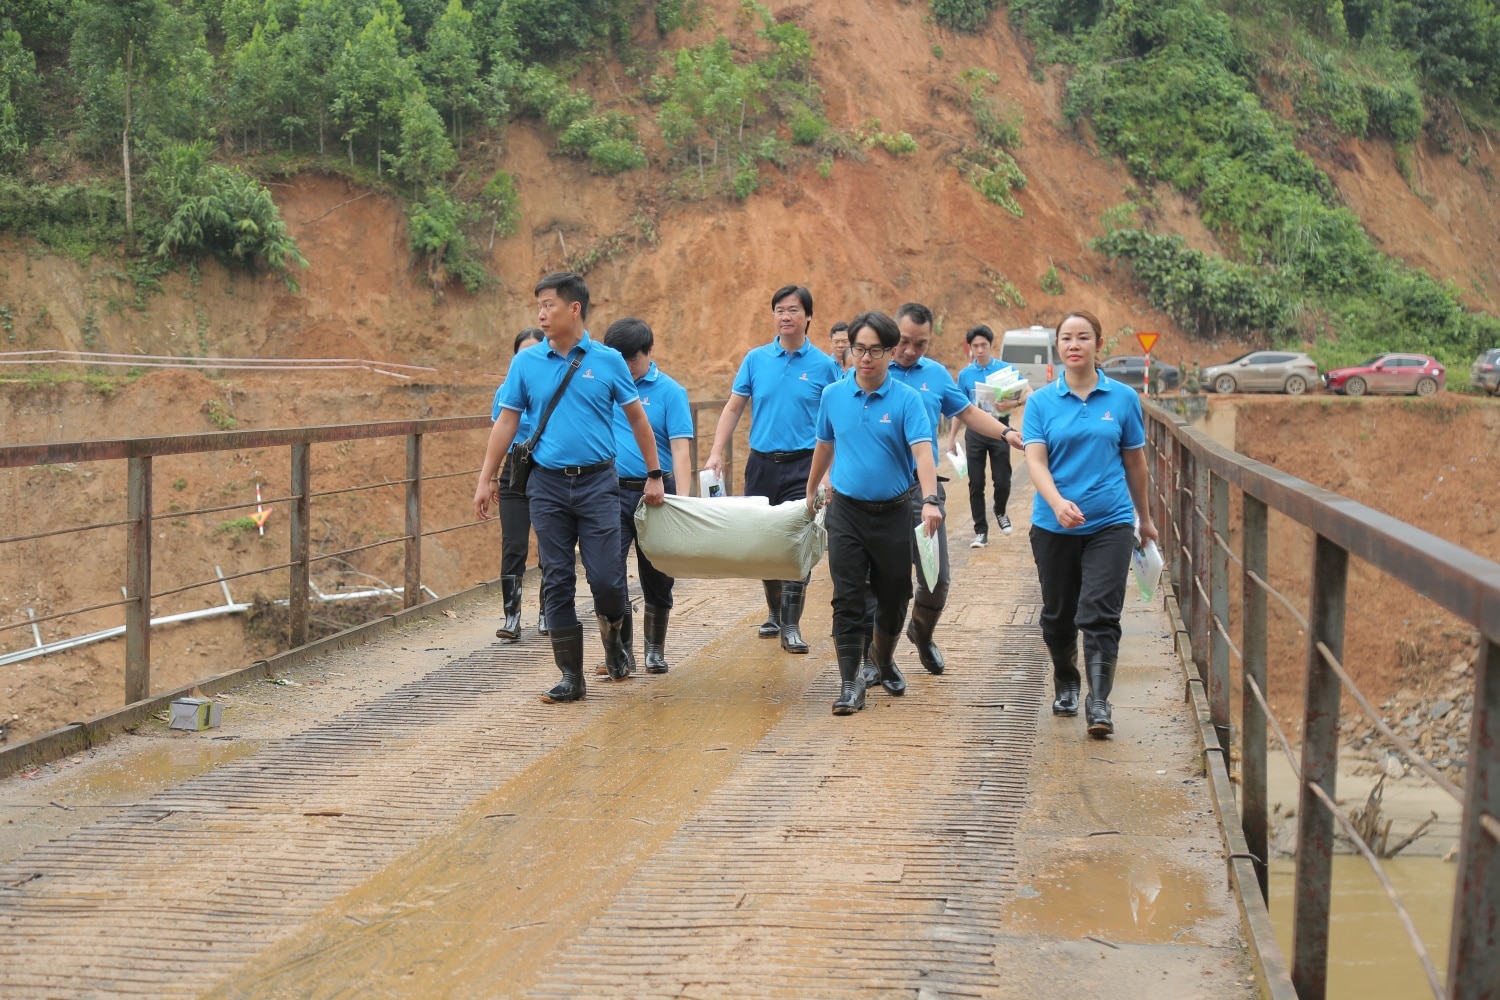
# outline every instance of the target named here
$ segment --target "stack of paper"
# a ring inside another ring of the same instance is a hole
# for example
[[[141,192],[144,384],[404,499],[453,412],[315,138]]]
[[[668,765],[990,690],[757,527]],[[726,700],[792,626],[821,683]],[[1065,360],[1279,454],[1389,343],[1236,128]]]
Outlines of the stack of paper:
[[[1020,395],[1029,384],[1028,380],[1022,377],[1018,369],[1009,365],[987,376],[984,383],[994,390],[994,396],[997,401]]]

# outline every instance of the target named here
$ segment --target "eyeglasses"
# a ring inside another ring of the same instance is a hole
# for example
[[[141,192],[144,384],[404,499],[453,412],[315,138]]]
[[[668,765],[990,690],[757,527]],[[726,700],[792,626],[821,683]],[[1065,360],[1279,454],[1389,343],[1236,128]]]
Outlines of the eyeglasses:
[[[881,359],[888,353],[888,349],[882,346],[870,346],[858,344],[853,344],[849,349],[851,354],[855,357],[868,356],[874,359]]]
[[[783,318],[796,318],[804,315],[803,310],[797,306],[790,308],[779,308],[773,310],[773,316],[778,319]]]

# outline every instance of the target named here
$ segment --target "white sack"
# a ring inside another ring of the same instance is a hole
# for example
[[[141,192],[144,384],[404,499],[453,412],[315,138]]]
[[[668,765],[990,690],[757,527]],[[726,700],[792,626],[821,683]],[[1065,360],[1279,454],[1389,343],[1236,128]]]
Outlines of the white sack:
[[[641,503],[634,514],[639,546],[658,571],[679,579],[732,578],[783,580],[801,580],[821,558],[827,545],[822,512],[810,519],[804,501],[797,500],[771,507],[765,497],[728,497],[708,499],[667,495],[664,504],[654,507]]]

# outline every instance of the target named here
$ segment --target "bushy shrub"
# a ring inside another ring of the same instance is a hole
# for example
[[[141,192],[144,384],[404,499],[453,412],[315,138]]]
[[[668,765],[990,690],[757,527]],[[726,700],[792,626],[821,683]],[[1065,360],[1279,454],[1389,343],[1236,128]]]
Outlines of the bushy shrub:
[[[930,0],[931,9],[935,20],[940,24],[961,31],[975,33],[983,28],[997,4],[997,0]]]
[[[806,146],[816,144],[825,135],[829,128],[829,124],[822,114],[803,107],[794,114],[789,123],[791,140],[794,144]]]

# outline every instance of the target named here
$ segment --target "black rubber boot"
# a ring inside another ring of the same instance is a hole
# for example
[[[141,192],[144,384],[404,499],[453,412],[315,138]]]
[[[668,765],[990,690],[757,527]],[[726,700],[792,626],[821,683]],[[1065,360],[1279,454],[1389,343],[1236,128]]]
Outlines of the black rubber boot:
[[[767,619],[759,628],[758,633],[761,638],[774,638],[779,636],[781,632],[782,581],[762,581],[767,605],[769,610]]]
[[[1076,716],[1078,712],[1078,698],[1080,691],[1081,679],[1077,664],[1078,656],[1076,639],[1069,647],[1056,647],[1049,645],[1048,649],[1054,669],[1054,684],[1056,696],[1052,706],[1053,715]]]
[[[549,634],[549,630],[547,622],[545,609],[543,606],[539,611],[537,629],[538,634],[544,636]]]
[[[862,661],[860,671],[861,680],[867,688],[879,682],[879,672],[871,658],[870,652],[874,630],[872,625],[866,625],[862,641]]]
[[[870,659],[878,671],[881,686],[892,696],[899,697],[905,693],[906,683],[904,676],[896,665],[893,656],[899,637],[899,633],[888,633],[876,628],[870,648]]]
[[[628,679],[635,665],[624,642],[623,630],[630,617],[628,610],[623,618],[611,620],[602,615],[596,614],[602,643],[604,648],[606,673],[611,680],[618,681]]]
[[[628,608],[621,621],[620,640],[628,673],[633,674],[637,668],[637,664],[633,654],[633,614]],[[609,661],[607,656],[605,661],[597,665],[594,672],[598,676],[609,676]]]
[[[782,586],[780,642],[783,650],[790,653],[805,654],[809,652],[809,647],[800,634],[800,620],[803,610],[805,598],[805,584],[799,581],[782,581]]]
[[[1089,735],[1099,739],[1113,734],[1112,711],[1108,699],[1112,686],[1116,664],[1097,651],[1090,651],[1087,656],[1086,665],[1090,691],[1085,703],[1085,709]]]
[[[669,666],[664,656],[664,647],[670,613],[670,609],[647,604],[644,608],[644,648],[645,672],[651,674],[663,674],[668,672]]]
[[[504,609],[504,623],[495,633],[498,638],[509,640],[513,642],[519,640],[521,632],[520,614],[521,592],[521,579],[512,575],[501,578]]]
[[[860,667],[864,645],[862,637],[855,635],[843,635],[835,638],[841,682],[840,696],[831,709],[834,715],[850,715],[864,708],[866,687],[861,675]]]
[[[570,628],[555,630],[550,635],[555,662],[562,674],[562,681],[541,696],[541,701],[549,703],[561,703],[583,700],[586,691],[583,670],[583,630],[581,624]]]
[[[931,674],[941,675],[945,668],[945,661],[932,636],[942,611],[917,604],[913,606],[906,635],[916,648],[923,667]]]

